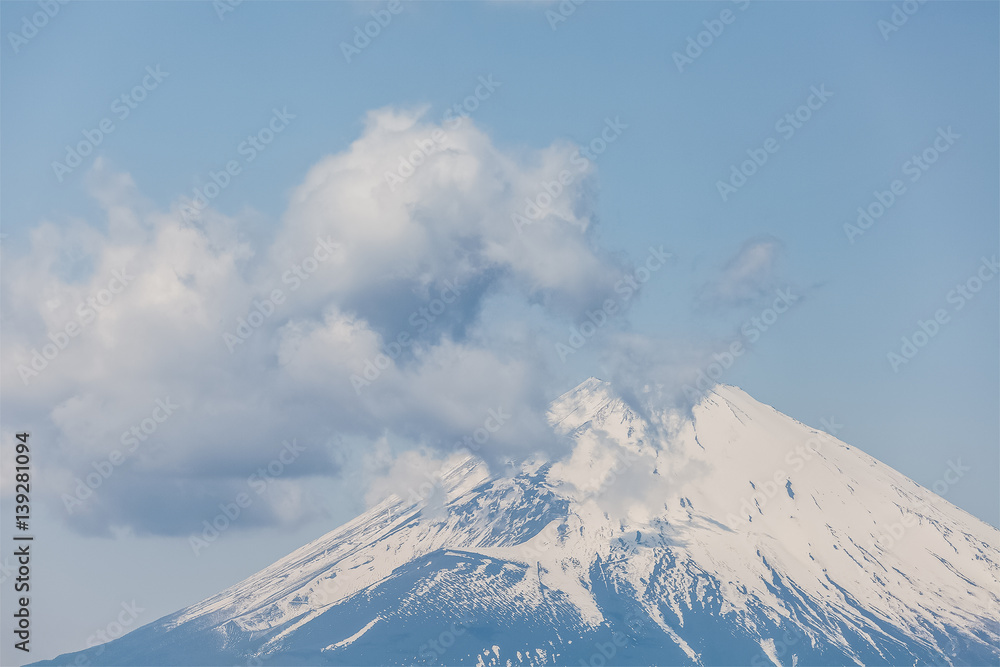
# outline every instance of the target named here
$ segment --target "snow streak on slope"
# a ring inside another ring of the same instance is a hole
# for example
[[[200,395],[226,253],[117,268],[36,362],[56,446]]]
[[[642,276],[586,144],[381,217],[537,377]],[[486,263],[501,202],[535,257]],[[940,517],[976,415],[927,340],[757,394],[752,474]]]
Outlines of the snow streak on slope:
[[[470,457],[449,471],[443,478],[444,510],[394,497],[224,592],[106,645],[101,664],[347,664],[467,664],[474,665],[609,664],[996,664],[1000,659],[999,596],[1000,533],[860,451],[781,414],[733,387],[719,386],[687,416],[653,406],[629,406],[608,384],[592,378],[554,402],[549,416],[556,430],[576,442],[572,455],[558,462],[532,461],[513,477],[491,476],[484,464]],[[885,540],[886,528],[906,526],[900,539]],[[47,664],[69,664],[77,657],[69,655]]]

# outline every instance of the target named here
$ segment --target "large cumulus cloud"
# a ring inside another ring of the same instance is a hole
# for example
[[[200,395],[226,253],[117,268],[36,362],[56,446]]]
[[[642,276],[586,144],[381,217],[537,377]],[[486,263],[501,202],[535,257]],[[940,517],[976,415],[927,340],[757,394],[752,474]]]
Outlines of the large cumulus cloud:
[[[39,456],[41,493],[78,530],[100,533],[121,529],[167,534],[186,533],[247,486],[247,478],[279,456],[283,442],[294,439],[303,449],[270,491],[246,511],[246,525],[300,521],[322,504],[295,481],[338,476],[372,443],[445,449],[481,427],[492,409],[513,415],[482,448],[487,462],[560,447],[544,420],[552,385],[550,345],[529,327],[504,324],[490,310],[571,321],[610,293],[624,267],[594,246],[588,201],[593,168],[567,143],[531,152],[502,152],[471,121],[444,128],[424,121],[420,112],[385,109],[369,113],[361,136],[345,150],[322,159],[304,175],[267,244],[250,242],[244,229],[257,222],[198,206],[183,197],[161,207],[145,199],[130,178],[97,162],[88,179],[102,219],[42,222],[33,230],[28,253],[3,257],[3,386],[6,415],[17,414],[19,425],[4,424],[4,431],[29,424],[48,444]],[[115,451],[125,452],[110,478],[70,515],[64,508],[66,495]],[[570,181],[520,226],[511,221],[567,170]],[[402,181],[386,177],[431,137],[436,149]],[[419,313],[446,294],[448,307],[428,318]],[[402,333],[408,342],[385,354]],[[169,400],[169,416],[156,407]]]

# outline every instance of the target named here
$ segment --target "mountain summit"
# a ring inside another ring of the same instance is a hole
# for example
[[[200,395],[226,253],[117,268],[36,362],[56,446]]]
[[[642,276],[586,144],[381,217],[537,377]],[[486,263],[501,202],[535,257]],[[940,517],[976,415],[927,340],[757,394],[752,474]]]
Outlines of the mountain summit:
[[[227,590],[83,654],[101,665],[582,665],[665,665],[996,664],[1000,659],[1000,533],[889,467],[827,433],[803,425],[731,386],[716,386],[689,413],[631,405],[606,382],[592,378],[553,402],[549,417],[558,434],[574,441],[572,453],[561,461],[529,460],[514,473],[494,474],[474,456],[452,462],[431,492],[407,489]],[[73,664],[80,654],[67,654],[45,664]],[[961,462],[951,462],[951,480],[962,474]]]

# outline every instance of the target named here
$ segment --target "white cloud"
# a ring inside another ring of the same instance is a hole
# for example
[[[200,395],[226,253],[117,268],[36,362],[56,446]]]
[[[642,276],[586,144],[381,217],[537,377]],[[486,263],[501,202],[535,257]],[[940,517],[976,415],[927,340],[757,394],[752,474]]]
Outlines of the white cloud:
[[[99,160],[87,181],[107,220],[38,225],[25,257],[3,257],[4,338],[2,380],[6,406],[53,443],[40,458],[42,489],[62,513],[61,496],[101,458],[122,447],[122,434],[148,417],[157,399],[168,397],[180,406],[150,438],[163,445],[154,457],[142,451],[129,455],[90,503],[80,530],[108,533],[115,526],[143,532],[185,533],[216,512],[256,467],[272,459],[284,438],[296,438],[309,447],[281,482],[285,488],[301,475],[336,475],[347,443],[370,443],[388,432],[411,442],[445,447],[482,427],[489,410],[501,409],[514,416],[482,446],[486,459],[556,447],[544,417],[551,380],[533,342],[504,340],[503,333],[482,325],[480,314],[491,294],[545,306],[549,313],[574,316],[608,292],[622,270],[592,246],[586,194],[590,165],[580,170],[535,223],[519,234],[510,218],[572,163],[575,148],[560,144],[529,154],[505,154],[469,121],[454,129],[430,125],[416,112],[384,109],[369,113],[362,135],[345,150],[318,162],[295,191],[270,246],[254,247],[240,230],[246,221],[205,208],[193,223],[182,216],[183,197],[162,211],[140,195],[129,175],[113,173]],[[366,391],[356,392],[349,378],[403,331],[413,340]],[[392,191],[384,176],[437,129],[446,133],[440,148]],[[261,502],[247,523],[297,521],[310,505],[290,489],[281,508]],[[461,297],[426,326],[414,326],[411,317],[444,289],[447,280],[461,285]],[[225,339],[277,288],[284,295],[244,342],[228,346]],[[316,257],[317,238],[339,244],[295,290],[291,270]],[[50,343],[66,342],[43,368],[31,369]],[[78,249],[74,266],[67,270],[66,247]],[[75,322],[74,336],[61,336]]]
[[[775,270],[782,248],[781,242],[771,236],[747,240],[735,255],[728,260],[719,275],[703,287],[701,295],[703,302],[710,306],[740,306],[750,303],[771,292],[775,286]]]

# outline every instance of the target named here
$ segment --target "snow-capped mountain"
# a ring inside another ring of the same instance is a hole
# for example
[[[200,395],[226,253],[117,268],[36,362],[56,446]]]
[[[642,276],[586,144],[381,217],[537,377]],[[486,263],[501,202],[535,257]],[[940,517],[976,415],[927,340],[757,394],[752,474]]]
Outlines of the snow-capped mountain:
[[[520,665],[667,665],[998,664],[1000,660],[1000,532],[864,453],[761,404],[737,388],[718,385],[689,412],[629,405],[606,383],[592,378],[554,402],[549,416],[559,433],[575,442],[571,456],[557,462],[531,461],[515,473],[491,474],[481,461],[466,456],[444,472],[436,489],[405,490],[231,588],[84,654],[96,665],[373,665],[377,664]],[[73,664],[79,654],[68,654],[46,664]]]

